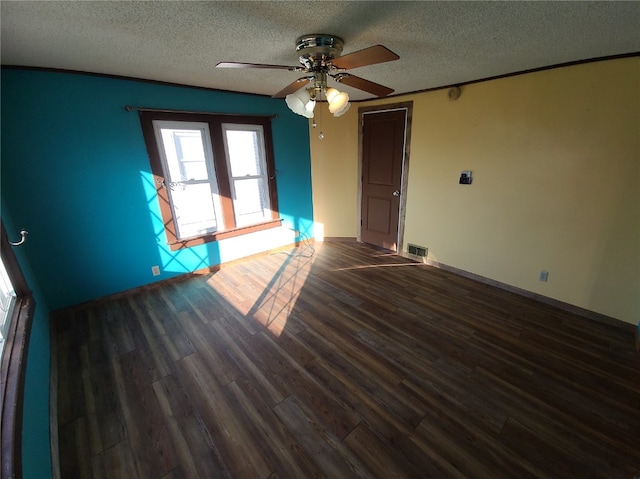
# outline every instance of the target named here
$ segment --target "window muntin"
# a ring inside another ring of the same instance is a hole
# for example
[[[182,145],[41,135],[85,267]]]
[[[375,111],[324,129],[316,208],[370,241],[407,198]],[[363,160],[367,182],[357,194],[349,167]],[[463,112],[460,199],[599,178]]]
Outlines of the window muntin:
[[[253,224],[270,218],[270,206],[268,192],[268,182],[263,129],[261,125],[223,123],[222,128],[224,135],[225,149],[228,166],[231,191],[233,201],[236,225],[243,226]]]

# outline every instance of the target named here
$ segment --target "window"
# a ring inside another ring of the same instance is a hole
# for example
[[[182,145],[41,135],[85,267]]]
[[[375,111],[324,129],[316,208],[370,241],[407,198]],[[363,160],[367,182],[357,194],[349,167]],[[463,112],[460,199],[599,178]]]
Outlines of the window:
[[[3,261],[0,261],[0,355],[3,350],[5,341],[6,340],[12,314],[15,304],[16,294],[13,285],[12,285]]]
[[[243,226],[263,221],[269,212],[269,199],[267,194],[268,180],[266,172],[266,161],[264,149],[264,134],[261,125],[245,125],[223,124],[226,157],[230,174],[231,190],[234,201],[235,220],[238,226]]]
[[[173,122],[154,120],[153,124],[166,183],[168,182],[169,188],[168,194],[170,201],[178,240],[218,231],[221,207],[216,178],[210,137],[207,123]]]
[[[262,117],[244,117],[227,115],[185,114],[165,112],[140,111],[141,122],[165,227],[167,239],[173,250],[268,228],[279,226],[281,222],[278,216],[275,182],[275,170],[272,151],[270,119]]]
[[[0,263],[2,267],[0,282],[2,313],[2,345],[0,367],[0,427],[2,467],[2,477],[22,477],[22,437],[23,411],[22,407],[24,394],[25,374],[31,329],[35,307],[35,302],[20,269],[19,264],[10,244],[3,224],[0,221]]]

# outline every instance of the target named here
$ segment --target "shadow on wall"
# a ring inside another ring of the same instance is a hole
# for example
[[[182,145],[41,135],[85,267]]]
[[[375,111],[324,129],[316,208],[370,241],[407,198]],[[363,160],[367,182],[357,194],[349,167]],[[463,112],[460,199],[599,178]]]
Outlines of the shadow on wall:
[[[190,248],[186,248],[175,252],[171,251],[166,241],[165,225],[159,210],[158,200],[158,196],[156,192],[156,186],[153,179],[153,175],[149,172],[141,171],[140,173],[143,187],[148,207],[154,239],[158,247],[158,265],[161,272],[176,273],[184,273],[198,270],[206,268],[211,265],[220,263],[219,254],[211,255],[212,251],[203,247],[205,245]]]
[[[158,197],[152,173],[145,171],[141,171],[140,176],[148,208],[151,227],[157,248],[157,263],[149,264],[151,274],[151,267],[159,266],[158,280],[208,268],[222,263],[231,261],[296,243],[307,243],[313,239],[314,225],[312,220],[281,214],[284,226],[236,237],[172,251],[167,242],[165,230],[166,226],[159,210]]]

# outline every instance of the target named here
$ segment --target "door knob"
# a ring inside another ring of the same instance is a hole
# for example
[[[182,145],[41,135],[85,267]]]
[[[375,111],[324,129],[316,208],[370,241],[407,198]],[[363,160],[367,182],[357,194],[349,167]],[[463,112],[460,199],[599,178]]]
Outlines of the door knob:
[[[399,190],[395,190],[393,193],[393,196],[397,196],[396,197],[400,196],[400,192]]]

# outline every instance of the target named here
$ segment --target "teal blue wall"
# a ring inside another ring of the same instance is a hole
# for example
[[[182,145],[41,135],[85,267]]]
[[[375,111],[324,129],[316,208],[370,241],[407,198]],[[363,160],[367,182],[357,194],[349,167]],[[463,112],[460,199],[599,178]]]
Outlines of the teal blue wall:
[[[49,398],[49,312],[220,263],[218,243],[211,243],[173,253],[167,246],[161,228],[159,207],[153,196],[148,159],[137,113],[124,111],[124,104],[169,109],[278,116],[272,123],[279,206],[285,225],[313,238],[313,221],[308,121],[290,112],[283,101],[270,98],[95,76],[55,72],[3,69],[1,73],[1,167],[2,215],[10,235],[23,227],[29,231],[27,242],[16,250],[22,267],[28,269],[27,280],[36,293],[37,306],[29,353],[25,393],[24,468],[26,479],[50,477],[48,412]],[[163,265],[163,272],[158,278],[151,275],[150,265]]]
[[[94,76],[51,72],[3,69],[2,74],[2,186],[6,207],[20,227],[25,227],[30,233],[26,250],[48,304],[54,310],[220,263],[220,255],[217,242],[176,252],[171,252],[165,243],[157,201],[148,192],[153,192],[148,158],[137,113],[123,110],[126,104],[157,108],[267,115],[279,115],[272,122],[279,206],[286,225],[312,237],[312,200],[308,124],[307,120],[290,112],[283,101],[270,98]],[[151,265],[171,265],[158,277],[152,277]]]
[[[28,352],[25,385],[23,429],[23,478],[28,479],[45,479],[51,477],[51,462],[49,424],[49,399],[50,353],[49,310],[33,271],[22,245],[13,248],[25,278],[33,294],[36,304],[35,315],[33,319]],[[8,233],[10,241],[18,241],[20,237],[18,233],[19,229],[12,220],[11,216],[5,209],[6,202],[2,201],[2,211],[1,216]]]

